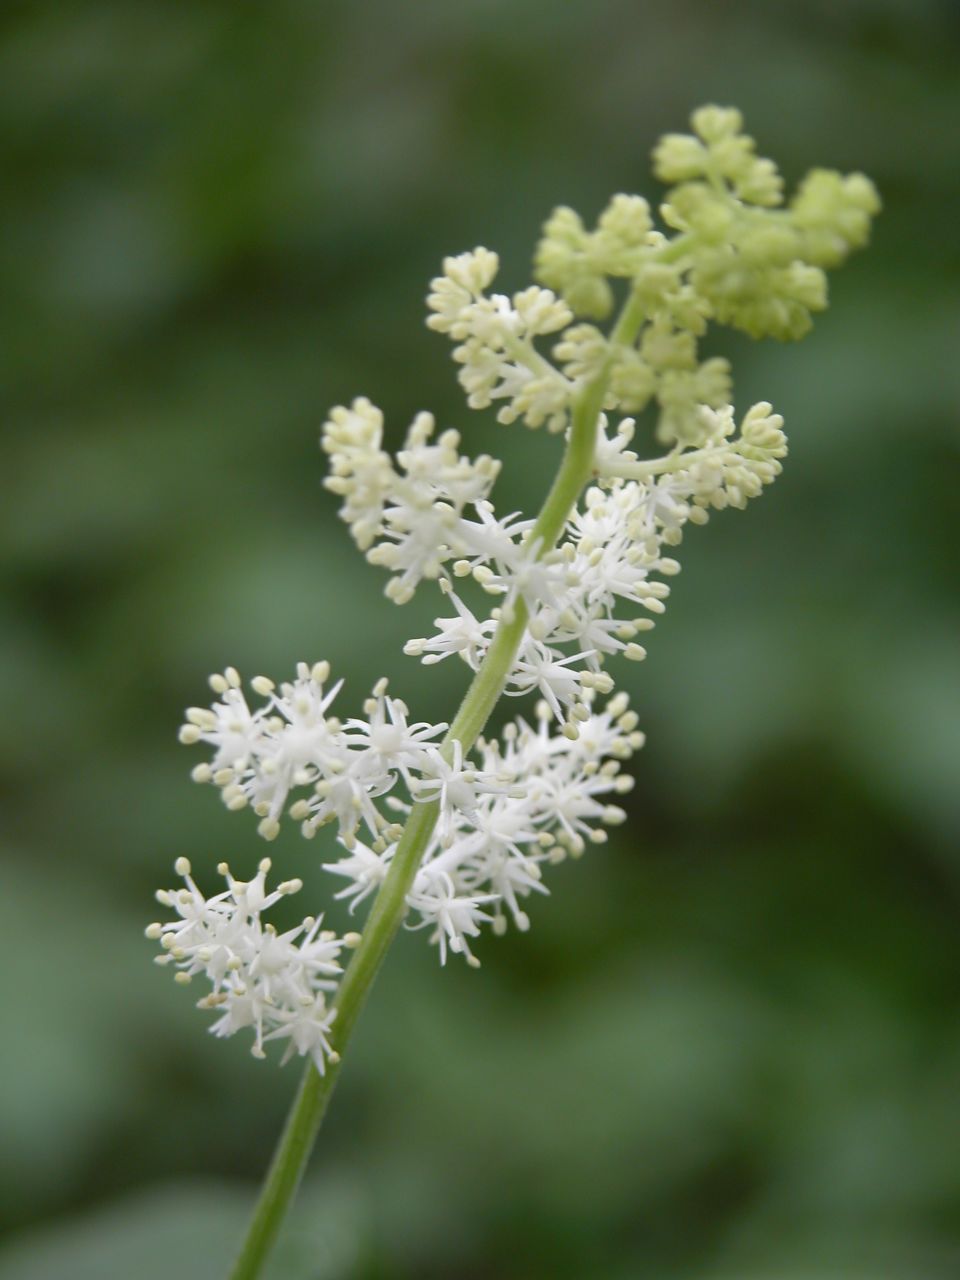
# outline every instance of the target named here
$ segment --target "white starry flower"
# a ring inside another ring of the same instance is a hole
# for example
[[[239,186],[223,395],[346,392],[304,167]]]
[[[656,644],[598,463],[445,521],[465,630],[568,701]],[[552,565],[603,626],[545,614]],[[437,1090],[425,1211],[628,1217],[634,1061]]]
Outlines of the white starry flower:
[[[207,743],[215,748],[212,761],[193,770],[196,781],[212,781],[221,788],[226,807],[236,810],[251,805],[262,819],[261,832],[270,839],[278,831],[278,820],[292,788],[309,784],[338,761],[341,747],[337,735],[339,725],[326,714],[341,685],[324,690],[330,667],[322,662],[311,667],[300,663],[295,681],[282,685],[279,693],[272,681],[257,676],[251,686],[266,702],[252,713],[241,688],[239,674],[230,667],[225,674],[211,677],[211,685],[221,698],[208,709],[191,708],[180,734],[183,743]]]
[[[345,737],[356,756],[369,763],[375,771],[402,777],[409,787],[413,771],[422,771],[428,759],[429,744],[447,729],[447,724],[434,725],[426,722],[408,723],[409,710],[403,701],[387,694],[387,679],[381,679],[374,688],[373,696],[364,703],[365,719],[348,719],[345,725]]]
[[[211,708],[188,708],[185,722],[180,730],[180,741],[187,745],[203,741],[216,749],[209,768],[215,772],[226,768],[243,767],[257,749],[263,738],[266,708],[252,712],[240,686],[240,678],[235,669],[230,666],[224,674],[212,676],[209,683],[221,697]]]
[[[473,574],[487,592],[506,596],[508,606],[521,597],[533,611],[543,607],[560,609],[570,587],[577,583],[577,570],[560,549],[541,556],[539,543],[523,544],[509,559],[499,558],[496,568],[485,567]]]
[[[386,877],[394,851],[394,845],[386,846],[378,851],[355,839],[349,846],[348,855],[333,863],[323,863],[323,869],[335,875],[346,878],[351,883],[334,895],[335,899],[348,899],[352,913],[361,902],[378,889]]]
[[[331,822],[338,823],[339,836],[351,846],[362,823],[374,837],[380,832],[383,819],[376,802],[391,790],[395,782],[394,775],[376,768],[375,761],[349,751],[342,771],[321,779],[314,784],[312,796],[300,798],[290,809],[290,816],[301,823],[302,834],[307,838],[313,838],[319,829]]]
[[[455,739],[450,746],[451,755],[449,760],[437,749],[431,749],[422,767],[422,777],[414,784],[413,793],[416,800],[422,802],[438,802],[440,809],[437,830],[441,845],[449,845],[453,841],[459,823],[465,818],[472,822],[477,821],[477,812],[481,797],[505,794],[510,790],[495,775],[478,771],[477,767],[464,757],[462,744]]]
[[[287,1047],[281,1059],[282,1066],[295,1054],[311,1058],[321,1075],[325,1074],[326,1064],[339,1062],[339,1055],[333,1048],[330,1042],[331,1029],[336,1017],[336,1009],[328,1007],[323,992],[317,992],[311,997],[305,995],[297,1004],[278,1008],[272,1012],[272,1028],[263,1038],[264,1042],[282,1039],[287,1041]]]
[[[500,934],[506,931],[507,923],[504,908],[508,911],[516,928],[525,933],[530,927],[530,917],[520,903],[532,893],[548,894],[547,888],[542,882],[542,874],[539,861],[532,857],[516,854],[501,848],[492,847],[487,850],[483,869],[484,881],[493,892],[495,905],[492,924],[495,933]]]
[[[492,920],[491,916],[481,908],[495,900],[494,894],[460,894],[453,880],[446,872],[432,872],[428,863],[417,875],[413,889],[407,897],[408,904],[421,915],[419,923],[410,927],[414,929],[428,927],[434,929],[433,938],[439,946],[441,965],[446,963],[448,949],[455,954],[462,954],[470,965],[476,967],[479,963],[470,948],[468,940],[479,936],[481,924]]]
[[[321,1074],[336,1057],[328,1038],[333,1012],[326,1007],[325,992],[334,988],[341,969],[338,957],[345,942],[330,931],[321,931],[321,919],[310,917],[281,935],[261,916],[281,899],[302,889],[300,880],[282,882],[271,893],[265,888],[270,859],[261,860],[256,876],[249,882],[236,880],[224,863],[219,869],[228,884],[225,891],[207,900],[193,879],[189,862],[181,857],[175,867],[187,887],[158,893],[158,900],[177,914],[175,919],[150,925],[146,935],[164,948],[157,962],[175,967],[177,980],[185,984],[202,975],[210,984],[210,990],[199,1002],[199,1007],[218,1013],[210,1029],[216,1036],[229,1036],[248,1028],[254,1032],[253,1054],[264,1056],[264,1043],[281,1036],[290,1036],[288,1053],[310,1054]]]
[[[538,691],[558,719],[563,720],[565,709],[569,710],[581,701],[582,684],[579,670],[572,665],[591,656],[588,652],[580,652],[567,656],[560,656],[552,647],[531,637],[526,637],[510,674],[510,684],[506,691],[509,695],[516,696]]]
[[[219,786],[228,809],[252,807],[260,819],[258,831],[268,840],[276,837],[285,808],[309,837],[331,820],[338,824],[340,834],[349,844],[362,823],[376,840],[387,823],[377,804],[401,780],[408,785],[427,756],[427,746],[446,729],[446,725],[408,724],[404,702],[386,695],[386,681],[380,681],[365,705],[366,719],[352,718],[344,724],[329,713],[342,681],[327,689],[329,665],[324,663],[298,664],[296,679],[278,686],[262,676],[251,683],[265,704],[254,711],[249,710],[235,670],[210,681],[221,699],[210,709],[191,709],[180,738],[189,743],[205,743],[214,747],[214,761],[194,768],[193,778]],[[244,741],[242,754],[233,750],[235,737]]]
[[[515,563],[522,553],[523,540],[534,525],[534,521],[525,519],[514,513],[502,518],[497,518],[492,503],[487,501],[475,504],[476,520],[464,520],[460,528],[460,532],[463,549],[461,559],[454,567],[456,573],[461,576],[480,563],[490,564],[497,562],[507,565]]]
[[[479,620],[447,584],[446,593],[456,609],[456,617],[434,618],[434,625],[439,629],[436,635],[428,639],[421,638],[408,641],[404,647],[404,654],[421,657],[423,664],[431,665],[455,654],[462,658],[472,669],[476,669],[487,649],[496,627],[496,621],[492,618]]]

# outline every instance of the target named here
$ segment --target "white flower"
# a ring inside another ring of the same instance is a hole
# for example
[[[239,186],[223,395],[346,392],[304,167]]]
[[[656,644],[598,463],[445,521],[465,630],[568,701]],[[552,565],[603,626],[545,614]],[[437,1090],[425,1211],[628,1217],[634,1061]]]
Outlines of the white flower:
[[[538,543],[515,539],[484,505],[485,520],[496,533],[489,539],[490,553],[454,563],[456,575],[471,574],[487,592],[504,597],[497,618],[509,621],[521,599],[528,610],[528,626],[510,671],[506,692],[515,696],[538,690],[558,718],[567,718],[567,734],[575,733],[575,723],[581,715],[584,690],[611,693],[613,680],[602,669],[605,659],[617,653],[636,661],[646,656],[636,637],[654,624],[645,614],[661,614],[670,588],[665,580],[678,572],[680,564],[664,552],[678,540],[685,522],[700,518],[689,470],[680,470],[645,481],[604,477],[605,487],[592,486],[572,516],[559,547],[542,556]],[[455,592],[450,580],[443,580],[442,589],[453,601],[457,617],[436,619],[437,635],[408,642],[404,651],[433,663],[457,652],[476,670],[486,653],[495,628],[492,618],[481,622]],[[611,466],[642,467],[633,454],[621,449],[607,453]],[[706,485],[704,460],[699,485]]]
[[[510,684],[506,691],[509,695],[518,696],[538,690],[558,719],[564,720],[564,708],[572,708],[580,701],[582,690],[580,672],[570,665],[590,656],[586,651],[562,657],[550,646],[529,636],[524,639],[510,675]]]
[[[326,714],[341,685],[323,690],[330,671],[327,663],[298,664],[296,681],[282,685],[279,694],[273,682],[258,676],[251,685],[266,703],[251,713],[235,669],[211,677],[211,686],[222,698],[208,709],[191,708],[179,737],[186,743],[204,742],[216,748],[211,763],[194,769],[195,781],[212,781],[221,788],[225,804],[233,810],[251,805],[262,819],[261,832],[270,839],[277,833],[279,817],[292,788],[312,783],[327,770],[337,768],[343,752],[338,723]]]
[[[418,873],[413,889],[407,898],[408,904],[420,913],[421,921],[412,928],[434,927],[433,939],[439,944],[441,965],[446,963],[448,946],[454,954],[463,954],[471,966],[477,967],[479,962],[470,950],[468,939],[480,935],[480,923],[492,921],[492,917],[481,909],[485,904],[494,901],[494,894],[469,895],[459,894],[452,878],[446,872],[433,872],[428,865]]]
[[[339,1055],[332,1047],[329,1039],[332,1025],[336,1017],[336,1009],[327,1007],[323,992],[317,992],[312,998],[305,996],[296,1006],[279,1008],[273,1011],[273,1029],[263,1037],[265,1042],[277,1039],[287,1039],[288,1043],[280,1064],[285,1064],[294,1053],[312,1058],[320,1074],[325,1074],[326,1063],[339,1063]]]
[[[290,816],[301,823],[302,834],[307,838],[312,838],[320,828],[332,821],[338,822],[340,836],[348,846],[352,847],[359,827],[362,822],[371,834],[377,835],[384,821],[376,803],[377,799],[389,792],[396,780],[393,775],[375,768],[375,762],[350,752],[344,770],[338,774],[318,780],[314,785],[314,794],[308,798],[301,798],[290,808]]]
[[[507,922],[503,912],[505,905],[517,929],[525,932],[530,926],[530,917],[519,903],[533,892],[547,894],[548,890],[541,880],[542,874],[539,861],[534,857],[514,853],[508,850],[491,847],[487,852],[484,868],[484,876],[495,896],[496,903],[493,924],[494,932],[500,934],[506,931]]]
[[[431,749],[422,768],[423,777],[412,787],[415,799],[421,802],[438,801],[440,808],[437,830],[441,845],[449,845],[453,841],[458,825],[465,819],[473,822],[478,820],[477,813],[481,796],[505,794],[510,790],[492,774],[479,771],[464,755],[462,745],[457,739],[450,746],[451,756],[449,762],[439,749]]]
[[[462,744],[456,739],[451,745],[452,759],[448,762],[440,750],[432,749],[424,763],[423,776],[417,783],[414,789],[416,799],[423,802],[439,801],[441,827],[446,827],[456,821],[457,815],[461,813],[469,817],[475,812],[478,798],[478,787],[482,782],[473,766],[464,759]]]
[[[381,679],[374,688],[373,696],[364,703],[365,719],[351,719],[346,722],[345,735],[347,742],[377,772],[400,775],[409,786],[412,771],[422,771],[428,759],[428,744],[447,729],[447,724],[432,725],[426,722],[408,724],[409,708],[400,700],[387,695],[387,679]]]
[[[322,868],[330,873],[347,878],[351,883],[334,895],[336,899],[349,899],[351,914],[361,902],[378,889],[386,877],[395,846],[388,846],[378,851],[355,839],[349,846],[348,856],[333,863],[324,863]]]
[[[191,709],[180,738],[187,743],[206,743],[214,747],[213,762],[193,769],[194,779],[219,785],[228,808],[237,809],[252,806],[261,820],[258,829],[266,839],[275,838],[285,806],[308,837],[329,821],[337,821],[341,836],[349,845],[362,822],[375,839],[388,824],[375,803],[390,792],[400,778],[408,785],[427,758],[427,747],[447,725],[408,724],[405,704],[386,695],[386,681],[379,682],[364,707],[368,719],[352,718],[344,724],[328,713],[342,681],[328,689],[329,663],[298,664],[296,679],[277,686],[263,676],[251,681],[254,691],[264,699],[264,705],[251,711],[241,690],[239,676],[233,669],[210,680],[221,700],[208,709]]]
[[[348,409],[340,405],[333,410],[323,432],[322,445],[330,457],[331,474],[325,484],[345,499],[340,512],[369,561],[392,571],[386,593],[399,604],[409,601],[422,578],[437,579],[445,562],[469,549],[462,536],[465,508],[484,502],[500,468],[499,462],[484,454],[472,461],[458,454],[459,436],[456,431],[444,431],[433,441],[435,425],[431,414],[419,413],[407,432],[404,448],[397,454],[398,471],[381,447],[383,415],[367,401],[360,399]]]
[[[282,935],[260,917],[283,897],[299,891],[303,884],[298,880],[282,882],[269,894],[265,888],[270,859],[261,860],[256,876],[249,883],[235,880],[224,863],[219,868],[227,883],[227,890],[207,900],[192,879],[190,864],[182,857],[175,866],[186,887],[157,893],[161,904],[176,911],[176,919],[149,925],[146,935],[164,948],[157,963],[175,966],[178,982],[185,983],[202,974],[210,983],[211,991],[198,1002],[200,1007],[220,1014],[210,1029],[217,1036],[228,1036],[250,1027],[254,1031],[253,1055],[264,1057],[263,1043],[285,1035],[291,1039],[284,1061],[293,1053],[310,1054],[321,1074],[337,1056],[327,1039],[335,1011],[327,1009],[324,992],[336,987],[335,978],[341,971],[338,956],[345,942],[329,931],[321,931],[321,919],[309,917]]]
[[[516,512],[498,519],[490,502],[482,502],[475,505],[477,520],[473,521],[465,520],[459,529],[464,550],[463,559],[454,567],[457,574],[462,575],[477,564],[499,562],[512,565],[522,553],[523,538],[534,527],[534,521],[521,518]]]
[[[187,745],[202,741],[216,747],[210,767],[212,771],[238,766],[242,769],[263,739],[265,708],[252,713],[241,688],[239,674],[230,666],[224,674],[212,676],[210,682],[215,691],[221,694],[221,700],[209,708],[188,708],[186,720],[180,731],[180,740]]]
[[[499,557],[496,570],[485,567],[474,575],[488,593],[506,595],[510,603],[521,596],[532,610],[545,606],[557,609],[561,608],[569,587],[576,584],[576,570],[561,551],[553,551],[545,555],[541,554],[540,541],[513,549],[509,557]]]
[[[439,628],[437,635],[428,639],[421,638],[408,641],[404,647],[404,653],[413,656],[419,656],[424,664],[435,664],[454,654],[459,655],[474,671],[478,666],[496,629],[496,621],[491,618],[479,620],[473,613],[447,585],[445,589],[456,609],[456,617],[434,619],[434,625]]]
[[[631,780],[620,773],[620,763],[644,743],[624,694],[611,698],[602,710],[594,709],[588,689],[576,740],[559,730],[547,702],[538,703],[535,727],[520,718],[506,727],[502,740],[478,740],[475,762],[465,757],[458,743],[451,744],[449,760],[433,747],[412,792],[418,802],[439,801],[441,813],[406,901],[415,928],[429,927],[444,963],[449,950],[475,964],[470,945],[484,923],[492,923],[495,932],[503,932],[509,916],[520,930],[530,925],[524,902],[533,894],[546,894],[541,868],[603,840],[603,825],[623,821],[623,811],[613,802],[630,788]],[[358,841],[350,845],[340,837],[348,855],[324,868],[348,883],[335,896],[351,900],[351,910],[383,883],[397,846],[383,839],[369,848]],[[411,806],[391,797],[393,808],[409,814]]]

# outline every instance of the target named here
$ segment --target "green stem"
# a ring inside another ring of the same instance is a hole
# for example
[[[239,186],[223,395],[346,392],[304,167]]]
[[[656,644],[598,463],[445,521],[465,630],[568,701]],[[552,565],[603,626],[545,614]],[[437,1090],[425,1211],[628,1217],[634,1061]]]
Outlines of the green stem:
[[[337,1011],[330,1042],[342,1056],[380,966],[405,916],[406,900],[439,815],[438,802],[415,803],[365,925],[361,941],[344,974],[333,1004]],[[239,1256],[229,1280],[256,1280],[296,1192],[340,1071],[339,1056],[322,1074],[309,1062],[279,1141]],[[574,404],[570,431],[562,463],[528,538],[540,557],[554,547],[582,490],[591,478],[598,420],[609,379],[607,366],[581,390]],[[440,747],[449,758],[454,741],[460,741],[465,755],[479,736],[505,687],[529,619],[526,603],[520,598],[504,611],[492,642]],[[644,317],[637,295],[631,293],[610,337],[615,344],[634,341]]]

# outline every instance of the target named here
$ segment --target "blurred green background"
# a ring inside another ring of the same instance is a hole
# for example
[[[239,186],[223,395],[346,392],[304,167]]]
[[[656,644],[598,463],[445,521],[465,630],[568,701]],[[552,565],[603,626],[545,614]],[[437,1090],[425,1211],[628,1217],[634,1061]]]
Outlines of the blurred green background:
[[[590,1277],[612,1280],[942,1280],[960,1275],[960,874],[958,616],[960,10],[954,0],[810,2],[430,0],[420,3],[58,3],[7,7],[0,56],[0,119],[6,188],[0,249],[7,431],[2,509],[3,1025],[0,1047],[1,1280],[219,1277],[297,1079],[208,1036],[190,997],[153,966],[141,932],[176,854],[248,870],[264,852],[249,818],[226,815],[211,790],[191,786],[176,731],[183,705],[205,700],[205,674],[226,664],[282,676],[297,658],[328,657],[355,700],[383,672],[423,718],[446,718],[466,674],[451,663],[426,671],[399,651],[438,611],[428,591],[402,611],[381,599],[383,576],[362,566],[323,489],[317,431],[328,406],[362,392],[384,406],[395,433],[422,407],[466,431],[466,450],[504,452],[503,510],[538,502],[560,443],[465,410],[444,341],[423,328],[423,293],[442,255],[483,243],[501,251],[505,288],[522,288],[541,219],[560,201],[592,218],[615,189],[656,195],[648,151],[703,100],[734,103],[792,184],[813,164],[869,172],[886,200],[872,247],[833,278],[833,307],[800,347],[722,337],[742,406],[767,397],[786,415],[792,457],[772,495],[689,536],[671,606],[641,667],[620,670],[648,733],[628,827],[614,844],[556,872],[528,936],[481,943],[482,972],[439,967],[422,937],[401,937],[367,1012],[274,1276],[293,1280]],[[318,853],[292,830],[272,850],[283,870],[319,886]]]

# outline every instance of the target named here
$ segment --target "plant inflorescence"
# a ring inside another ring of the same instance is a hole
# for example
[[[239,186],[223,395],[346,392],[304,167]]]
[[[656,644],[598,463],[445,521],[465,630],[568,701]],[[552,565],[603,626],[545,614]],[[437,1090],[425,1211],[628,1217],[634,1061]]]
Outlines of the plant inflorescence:
[[[380,678],[357,715],[339,714],[340,687],[326,662],[302,663],[287,682],[256,676],[246,688],[233,667],[211,677],[213,705],[189,709],[180,740],[210,749],[192,777],[217,787],[228,810],[252,809],[267,841],[290,819],[309,837],[330,826],[335,837],[322,862],[351,911],[374,899],[363,930],[336,936],[316,913],[282,934],[262,917],[276,901],[302,888],[295,879],[267,891],[268,858],[250,882],[237,881],[221,863],[226,889],[205,897],[184,858],[176,865],[184,886],[158,894],[169,918],[147,929],[181,983],[202,977],[216,1035],[249,1030],[258,1057],[272,1040],[309,1059],[307,1076],[237,1275],[252,1275],[297,1178],[284,1166],[304,1161],[309,1142],[290,1149],[290,1135],[318,1124],[358,1010],[400,922],[425,930],[443,964],[451,953],[476,966],[474,944],[483,927],[526,930],[548,868],[606,839],[606,828],[626,818],[618,802],[632,784],[621,767],[643,743],[636,716],[614,684],[615,659],[642,660],[641,640],[664,609],[684,532],[726,507],[742,508],[777,477],[787,450],[782,418],[765,402],[735,416],[729,362],[700,356],[697,344],[712,323],[780,340],[801,338],[827,302],[826,270],[866,243],[879,200],[868,178],[814,169],[787,203],[774,162],[759,157],[737,111],[708,105],[693,113],[691,134],[667,135],[654,150],[654,172],[668,187],[659,231],[642,196],[615,195],[591,230],[571,208],[557,208],[547,221],[534,259],[537,283],[510,295],[492,292],[499,259],[484,247],[446,259],[428,294],[428,326],[450,338],[469,407],[566,437],[564,457],[538,516],[498,515],[490,496],[502,463],[489,455],[465,456],[456,430],[437,431],[431,414],[417,414],[395,458],[383,447],[383,414],[365,398],[332,410],[322,433],[330,489],[361,553],[388,573],[386,596],[403,605],[426,580],[439,589],[442,612],[431,635],[410,639],[404,651],[429,665],[455,656],[475,674],[450,724],[419,723]],[[489,737],[485,726],[501,695],[530,695],[534,705]],[[637,416],[645,413],[652,429],[638,433]]]

